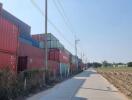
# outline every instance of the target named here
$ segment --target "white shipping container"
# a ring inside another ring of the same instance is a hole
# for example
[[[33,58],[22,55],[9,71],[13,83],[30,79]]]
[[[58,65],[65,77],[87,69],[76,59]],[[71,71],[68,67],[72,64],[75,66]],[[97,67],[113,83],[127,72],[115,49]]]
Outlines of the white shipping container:
[[[39,42],[39,46],[40,48],[44,48],[44,42],[40,41],[42,42]]]

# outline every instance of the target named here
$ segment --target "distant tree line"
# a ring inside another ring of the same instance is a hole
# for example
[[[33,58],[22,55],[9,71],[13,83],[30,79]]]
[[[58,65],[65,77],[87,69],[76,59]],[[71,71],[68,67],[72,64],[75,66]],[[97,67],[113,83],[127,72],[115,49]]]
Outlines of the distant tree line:
[[[87,63],[87,66],[90,67],[98,68],[99,67],[132,67],[132,62],[128,62],[127,64],[123,63],[110,63],[106,61],[104,61],[101,63],[97,62]]]
[[[128,62],[127,65],[128,67],[132,67],[132,62]]]

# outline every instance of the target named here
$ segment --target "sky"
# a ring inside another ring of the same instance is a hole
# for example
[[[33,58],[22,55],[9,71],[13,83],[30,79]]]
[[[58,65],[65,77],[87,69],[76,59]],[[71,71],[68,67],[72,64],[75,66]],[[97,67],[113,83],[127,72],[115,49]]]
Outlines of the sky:
[[[48,32],[54,34],[67,49],[74,54],[75,52],[74,46],[75,36],[76,34],[76,38],[80,40],[77,45],[78,49],[78,54],[80,57],[83,52],[84,54],[83,59],[88,61],[91,62],[101,62],[105,60],[109,61],[110,62],[122,62],[126,63],[127,62],[132,61],[132,7],[132,0],[53,0],[48,0],[48,17],[55,25],[60,32],[59,32],[50,24],[48,24]],[[3,4],[4,9],[5,9],[10,12],[17,17],[31,26],[32,30],[31,33],[34,34],[43,33],[44,31],[44,17],[35,7],[31,2],[31,0],[0,0]],[[64,20],[58,11],[56,5],[55,7],[54,1],[56,1],[57,4],[60,10],[62,11],[62,10],[59,5],[59,1],[62,5],[64,9],[65,13],[65,14],[68,18],[68,25],[65,24]],[[46,0],[34,0],[43,12],[44,14],[44,9],[45,5],[44,2]],[[72,28],[73,32],[70,32]],[[69,24],[70,28],[66,26],[68,26]]]

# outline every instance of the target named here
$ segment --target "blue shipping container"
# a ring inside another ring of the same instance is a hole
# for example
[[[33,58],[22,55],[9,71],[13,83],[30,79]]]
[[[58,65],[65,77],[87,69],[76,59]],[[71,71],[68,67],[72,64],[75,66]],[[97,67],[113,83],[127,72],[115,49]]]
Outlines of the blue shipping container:
[[[36,47],[39,48],[40,48],[40,42],[34,39],[30,36],[29,36],[26,34],[20,34],[19,39],[21,41]]]

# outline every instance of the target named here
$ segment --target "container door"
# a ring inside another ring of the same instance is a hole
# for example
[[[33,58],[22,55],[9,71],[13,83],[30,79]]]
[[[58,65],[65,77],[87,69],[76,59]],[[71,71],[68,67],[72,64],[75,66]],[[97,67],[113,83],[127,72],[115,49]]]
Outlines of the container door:
[[[27,59],[28,61],[27,56],[21,56],[19,57],[18,58],[18,67],[17,71],[19,72],[23,71],[27,69],[27,61],[28,63]]]

